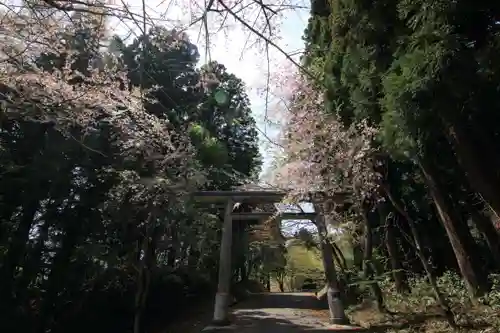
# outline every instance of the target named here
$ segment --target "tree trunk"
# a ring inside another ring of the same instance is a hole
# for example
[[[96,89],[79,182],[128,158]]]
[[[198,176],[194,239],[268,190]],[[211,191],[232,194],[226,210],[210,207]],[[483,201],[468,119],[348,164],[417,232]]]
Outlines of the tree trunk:
[[[280,292],[284,292],[284,283],[285,273],[283,272],[281,272],[276,275],[276,279],[278,283]]]
[[[373,254],[373,236],[371,223],[367,215],[367,212],[362,203],[361,203],[359,207],[362,219],[364,223],[364,233],[363,256],[363,272],[364,278],[369,284],[371,290],[376,302],[378,310],[382,312],[386,312],[386,309],[384,303],[383,295],[380,287],[374,279],[375,277],[372,260]]]
[[[28,288],[31,282],[36,281],[38,277],[42,276],[44,272],[40,272],[42,266],[43,254],[46,248],[45,243],[48,240],[50,224],[46,219],[43,224],[39,229],[39,232],[37,242],[30,254],[26,263],[23,267],[22,273],[19,279],[19,283],[16,285],[15,290],[19,292],[17,298],[18,304],[23,301],[25,305],[29,300],[29,290]]]
[[[22,215],[18,225],[11,239],[5,259],[3,263],[1,273],[2,283],[0,296],[4,299],[10,298],[10,293],[12,292],[15,279],[15,272],[25,254],[26,246],[35,215],[39,207],[39,202],[38,198],[34,198],[23,206]]]
[[[53,321],[54,309],[57,309],[57,305],[58,293],[65,288],[65,275],[72,258],[80,237],[81,225],[77,223],[68,223],[61,246],[57,252],[52,263],[50,272],[44,288],[46,290],[40,312],[40,322],[39,333],[45,333],[49,325],[49,323]]]
[[[473,222],[476,226],[479,231],[482,235],[491,253],[491,256],[497,269],[500,269],[500,240],[499,236],[490,219],[477,210],[471,206],[470,209],[471,218]]]
[[[406,220],[410,228],[414,242],[413,246],[417,255],[420,260],[425,271],[429,282],[434,292],[435,298],[442,309],[450,326],[455,327],[456,325],[452,311],[446,298],[439,289],[436,278],[433,273],[428,261],[423,252],[423,243],[413,220],[405,210],[402,203],[393,196],[388,186],[382,184],[382,188],[398,213]]]
[[[247,271],[246,266],[246,260],[244,257],[244,261],[240,263],[239,272],[241,282],[242,281],[247,281],[248,279]]]
[[[471,297],[474,298],[484,293],[485,285],[484,281],[480,278],[480,274],[472,262],[472,249],[468,246],[472,239],[466,239],[466,235],[460,232],[460,227],[457,221],[459,218],[454,210],[452,205],[449,201],[449,197],[444,194],[438,184],[435,177],[434,171],[430,165],[424,165],[422,161],[419,165],[429,190],[429,192],[433,200],[439,216],[449,238],[458,263],[461,274],[464,279],[467,289]]]
[[[139,266],[137,278],[137,288],[135,296],[135,307],[134,320],[133,333],[140,333],[142,329],[142,316],[145,308],[150,286],[151,278],[151,273],[155,265],[155,251],[156,253],[157,233],[158,229],[155,224],[156,216],[154,207],[152,207],[152,202],[148,206],[148,210],[151,212],[146,225],[146,229],[140,250],[143,255],[139,260]]]
[[[454,149],[459,163],[463,169],[472,187],[479,193],[480,193],[498,217],[500,217],[500,183],[494,172],[487,162],[484,161],[484,157],[487,152],[481,147],[475,147],[471,141],[470,136],[466,134],[460,126],[456,126],[449,118],[443,118],[443,122],[447,128],[447,135]]]
[[[399,293],[404,293],[410,290],[406,279],[406,275],[403,269],[403,267],[399,259],[398,251],[396,242],[396,238],[394,234],[394,224],[391,218],[386,217],[385,226],[385,243],[389,256],[392,274],[395,283],[396,291]]]

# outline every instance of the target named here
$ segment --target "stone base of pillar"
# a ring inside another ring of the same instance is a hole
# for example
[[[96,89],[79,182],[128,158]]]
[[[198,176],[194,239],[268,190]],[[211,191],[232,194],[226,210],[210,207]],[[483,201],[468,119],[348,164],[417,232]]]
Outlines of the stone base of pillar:
[[[229,309],[230,295],[227,293],[217,293],[215,299],[214,315],[213,316],[212,324],[216,326],[225,326],[230,325],[229,314]]]
[[[349,325],[349,320],[345,314],[343,304],[342,304],[340,292],[330,287],[329,286],[326,293],[328,302],[330,316],[329,321],[330,324],[343,325]]]
[[[224,327],[229,326],[231,325],[231,321],[227,318],[223,320],[217,320],[213,319],[211,322],[211,325],[215,327]]]
[[[337,325],[346,326],[350,324],[349,320],[347,318],[341,319],[343,318],[329,318],[329,324],[333,325]]]

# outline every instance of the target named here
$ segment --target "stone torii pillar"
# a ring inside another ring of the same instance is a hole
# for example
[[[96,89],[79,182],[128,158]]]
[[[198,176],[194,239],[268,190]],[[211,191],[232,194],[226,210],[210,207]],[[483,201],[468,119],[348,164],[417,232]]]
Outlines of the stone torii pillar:
[[[220,252],[218,283],[218,289],[215,298],[215,302],[213,318],[213,324],[222,326],[230,324],[229,319],[230,290],[232,267],[231,263],[232,259],[232,226],[233,222],[232,219],[233,203],[232,199],[228,199],[226,203],[223,226],[222,233],[222,238]]]

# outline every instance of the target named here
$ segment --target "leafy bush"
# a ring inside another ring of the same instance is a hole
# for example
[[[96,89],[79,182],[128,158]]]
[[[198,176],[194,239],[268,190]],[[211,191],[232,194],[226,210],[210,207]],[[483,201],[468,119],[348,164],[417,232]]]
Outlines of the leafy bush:
[[[402,294],[396,292],[393,282],[388,279],[384,279],[379,283],[384,292],[387,308],[396,313],[392,315],[378,313],[373,307],[365,307],[357,305],[351,306],[348,311],[352,321],[363,326],[384,326],[387,332],[447,332],[451,330],[443,317],[440,309],[435,301],[432,289],[425,278],[413,275],[408,281],[412,291]],[[500,328],[500,321],[497,316],[500,308],[500,277],[495,274],[489,276],[492,286],[491,291],[479,299],[476,304],[472,304],[463,281],[457,273],[448,271],[438,278],[438,286],[450,303],[458,325],[463,327],[468,332],[498,332]]]

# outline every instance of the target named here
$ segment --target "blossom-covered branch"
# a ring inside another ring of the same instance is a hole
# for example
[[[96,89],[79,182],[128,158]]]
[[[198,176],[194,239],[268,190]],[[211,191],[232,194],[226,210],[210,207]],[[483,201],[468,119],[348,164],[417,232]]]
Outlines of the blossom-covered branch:
[[[41,17],[39,10],[26,8],[21,11],[3,13],[0,54],[2,60],[0,74],[0,93],[3,117],[44,123],[56,128],[65,136],[71,137],[75,129],[82,133],[82,139],[107,127],[113,135],[113,144],[123,158],[134,161],[132,169],[126,171],[130,180],[135,179],[127,172],[138,172],[140,168],[150,168],[154,166],[155,174],[161,173],[165,175],[164,181],[146,180],[147,175],[142,174],[140,183],[149,188],[156,183],[179,190],[179,181],[187,185],[187,180],[197,182],[203,180],[193,174],[195,152],[187,135],[169,128],[167,121],[149,113],[144,109],[145,95],[136,89],[129,89],[127,76],[123,66],[117,66],[118,60],[111,54],[103,53],[99,46],[103,38],[104,25],[101,20],[94,20],[88,12],[83,16],[74,16],[61,22],[61,15]]]
[[[286,156],[285,160],[275,172],[274,179],[280,186],[290,188],[297,194],[305,194],[315,191],[319,191],[329,194],[341,192],[353,192],[365,197],[371,195],[378,185],[378,175],[374,170],[374,157],[375,149],[372,144],[377,131],[370,127],[366,122],[356,123],[347,128],[338,121],[335,114],[329,114],[325,112],[324,103],[321,91],[315,87],[307,78],[299,74],[295,74],[286,80],[289,88],[285,90],[288,95],[283,112],[287,115],[287,121],[283,129],[283,144]]]

